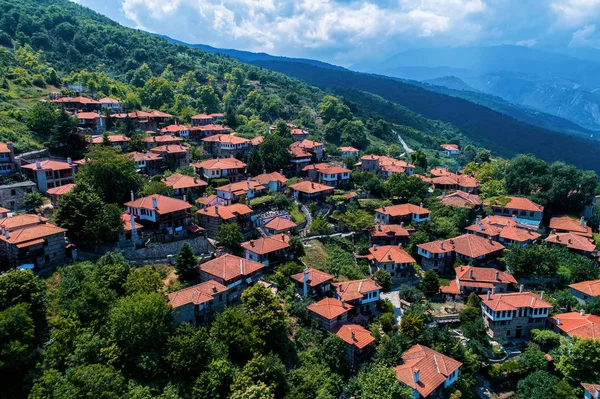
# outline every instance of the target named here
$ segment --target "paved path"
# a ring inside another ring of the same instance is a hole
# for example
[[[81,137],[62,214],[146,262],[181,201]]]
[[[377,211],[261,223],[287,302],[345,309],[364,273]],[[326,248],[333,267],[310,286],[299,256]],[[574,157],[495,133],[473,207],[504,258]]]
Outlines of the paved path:
[[[394,130],[392,130],[394,134],[396,134],[405,152],[408,154],[415,152],[414,150],[410,148],[402,138],[400,134]]]
[[[388,299],[393,304],[394,308],[394,316],[395,314],[397,324],[400,324],[402,315],[402,310],[400,304],[400,297],[399,297],[397,289],[389,292],[380,294],[381,299]]]

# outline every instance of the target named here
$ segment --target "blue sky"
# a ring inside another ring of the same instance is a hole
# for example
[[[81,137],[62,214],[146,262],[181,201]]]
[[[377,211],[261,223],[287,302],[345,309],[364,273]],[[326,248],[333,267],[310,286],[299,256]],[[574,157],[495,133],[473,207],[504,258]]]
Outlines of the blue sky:
[[[276,55],[313,58],[342,65],[348,65],[369,59],[383,59],[407,48],[424,47],[514,44],[544,48],[592,46],[600,47],[600,5],[600,0],[101,0],[73,0],[128,26],[163,34],[185,42],[206,44],[218,47],[267,52]]]

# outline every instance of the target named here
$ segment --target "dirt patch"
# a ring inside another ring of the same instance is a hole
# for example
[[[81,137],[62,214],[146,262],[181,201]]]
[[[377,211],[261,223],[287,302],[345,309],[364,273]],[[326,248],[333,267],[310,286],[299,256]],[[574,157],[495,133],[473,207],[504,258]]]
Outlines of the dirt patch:
[[[316,240],[312,240],[307,243],[308,247],[305,247],[305,256],[302,257],[301,260],[305,265],[309,266],[314,267],[321,270],[326,267],[328,259],[328,255],[322,243]]]

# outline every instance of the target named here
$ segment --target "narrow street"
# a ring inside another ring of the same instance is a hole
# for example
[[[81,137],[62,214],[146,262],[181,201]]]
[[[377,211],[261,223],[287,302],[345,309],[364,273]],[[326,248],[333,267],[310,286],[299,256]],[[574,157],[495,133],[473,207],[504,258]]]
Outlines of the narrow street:
[[[400,134],[394,130],[392,130],[394,134],[396,134],[406,154],[409,154],[415,152],[415,150],[411,149],[402,138]]]

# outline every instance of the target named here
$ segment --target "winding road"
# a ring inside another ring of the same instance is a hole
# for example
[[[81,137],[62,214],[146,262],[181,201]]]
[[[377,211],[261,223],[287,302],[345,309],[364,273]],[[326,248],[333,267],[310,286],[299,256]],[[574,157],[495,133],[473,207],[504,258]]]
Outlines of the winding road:
[[[391,131],[395,134],[396,134],[406,154],[409,154],[415,152],[415,150],[411,149],[402,138],[400,134],[397,131],[393,130]]]

